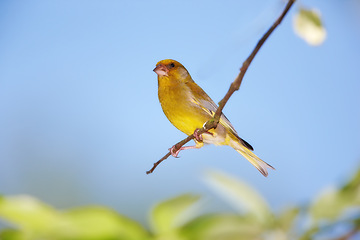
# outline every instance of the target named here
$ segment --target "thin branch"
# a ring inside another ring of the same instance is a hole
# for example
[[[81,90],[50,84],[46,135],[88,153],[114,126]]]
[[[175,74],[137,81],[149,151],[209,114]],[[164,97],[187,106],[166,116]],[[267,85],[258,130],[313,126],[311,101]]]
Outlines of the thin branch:
[[[228,91],[224,97],[219,103],[219,106],[213,118],[206,122],[203,128],[202,127],[198,132],[199,135],[213,128],[216,128],[219,122],[222,111],[226,104],[229,99],[235,91],[239,90],[241,84],[244,76],[249,66],[261,47],[278,25],[280,24],[284,17],[288,12],[291,7],[296,0],[289,0],[285,8],[280,16],[268,30],[259,41],[254,49],[248,57],[243,63],[239,74],[233,82],[232,82]],[[174,152],[178,151],[181,147],[190,141],[195,138],[194,134],[189,136],[183,140],[175,144]],[[149,171],[145,172],[148,174],[152,173],[159,164],[166,159],[171,155],[170,150],[165,156],[155,163],[153,167]]]
[[[348,240],[350,239],[355,235],[359,233],[359,229],[355,228],[353,229],[347,233],[340,237],[333,240]]]

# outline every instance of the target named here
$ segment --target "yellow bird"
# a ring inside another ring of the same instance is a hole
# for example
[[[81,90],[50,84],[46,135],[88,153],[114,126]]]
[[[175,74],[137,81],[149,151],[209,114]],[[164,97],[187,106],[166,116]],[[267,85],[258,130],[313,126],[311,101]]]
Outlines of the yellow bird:
[[[197,135],[197,129],[202,128],[205,123],[213,117],[218,107],[210,97],[206,94],[204,90],[195,83],[186,68],[180,63],[171,59],[167,59],[158,62],[153,70],[158,76],[158,97],[163,110],[169,121],[178,129],[188,135],[195,134],[195,146],[182,147],[179,151],[175,152],[173,146],[170,150],[171,154],[176,158],[180,150],[192,148],[201,148],[204,144],[225,145],[229,145],[242,155],[261,172],[264,176],[268,176],[267,168],[275,169],[272,166],[262,160],[254,154],[252,146],[244,140],[239,137],[236,131],[224,114],[221,115],[220,121],[216,129],[212,129],[201,135]]]

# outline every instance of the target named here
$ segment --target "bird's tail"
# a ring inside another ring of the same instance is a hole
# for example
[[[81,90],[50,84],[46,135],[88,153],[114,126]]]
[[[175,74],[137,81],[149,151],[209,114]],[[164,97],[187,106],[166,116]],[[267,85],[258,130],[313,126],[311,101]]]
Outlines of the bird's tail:
[[[276,169],[269,164],[262,160],[257,156],[249,149],[238,142],[233,140],[231,146],[238,152],[243,156],[254,166],[266,177],[268,176],[268,173],[267,168],[269,168],[274,170]]]

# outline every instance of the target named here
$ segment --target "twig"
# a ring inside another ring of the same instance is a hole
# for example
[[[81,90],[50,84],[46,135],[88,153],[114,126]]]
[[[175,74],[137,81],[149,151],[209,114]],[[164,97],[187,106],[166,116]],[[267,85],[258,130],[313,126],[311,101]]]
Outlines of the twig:
[[[198,132],[199,135],[213,128],[216,128],[219,122],[224,106],[235,91],[239,90],[243,78],[249,66],[261,47],[271,34],[274,30],[281,22],[293,4],[297,0],[289,0],[285,8],[280,16],[268,30],[259,41],[254,49],[248,57],[243,63],[239,74],[233,82],[232,82],[228,91],[224,97],[219,103],[219,106],[213,118],[206,122],[203,128],[201,128]],[[189,136],[176,144],[174,151],[178,151],[181,147],[190,141],[195,138],[194,134]],[[149,171],[145,172],[148,174],[152,173],[159,164],[166,159],[171,155],[170,150],[165,156],[155,163],[153,167]]]
[[[359,232],[359,229],[355,228],[353,229],[344,235],[334,240],[348,240],[350,239]]]

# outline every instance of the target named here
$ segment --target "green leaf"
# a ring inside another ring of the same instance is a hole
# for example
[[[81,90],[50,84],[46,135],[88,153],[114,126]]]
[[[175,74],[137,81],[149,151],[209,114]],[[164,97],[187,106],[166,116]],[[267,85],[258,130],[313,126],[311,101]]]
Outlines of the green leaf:
[[[330,220],[334,220],[342,216],[346,209],[359,210],[360,204],[360,169],[349,181],[349,182],[339,189],[331,188],[325,190],[320,193],[315,199],[313,203],[310,208],[310,213],[314,220],[325,219]]]
[[[28,240],[28,238],[21,232],[16,230],[10,229],[5,229],[0,232],[0,239],[3,240]]]
[[[143,227],[134,221],[118,214],[108,209],[101,207],[88,207],[75,209],[64,213],[64,221],[59,231],[64,239],[82,239],[86,240],[97,239],[119,239],[130,240],[149,239],[149,235]]]
[[[320,231],[320,229],[318,225],[315,225],[305,231],[299,238],[299,240],[312,240],[314,239],[313,235],[314,235]]]
[[[24,196],[4,197],[0,198],[0,218],[1,218],[17,226],[25,232],[29,238],[36,235],[40,235],[48,233],[54,230],[54,227],[59,219],[57,212],[51,207],[43,203],[32,197],[23,195]]]
[[[346,209],[357,207],[359,210],[359,199],[355,196],[359,194],[356,192],[351,193],[339,191],[336,189],[327,189],[319,194],[310,208],[310,213],[312,217],[316,220],[322,219],[333,220],[337,219],[343,215]]]
[[[243,216],[231,214],[209,214],[197,218],[192,221],[184,227],[181,231],[182,236],[186,239],[196,240],[200,240],[204,239],[209,240],[240,240],[244,239],[248,240],[255,239],[262,239],[261,236],[263,234],[263,230],[261,226],[255,222],[251,216]]]
[[[257,219],[259,223],[268,224],[269,220],[273,217],[270,209],[267,203],[264,198],[251,187],[245,183],[228,175],[218,172],[212,171],[207,173],[206,178],[207,182],[218,194],[218,195],[226,200],[241,212],[247,212],[252,215]]]
[[[193,213],[188,210],[193,210],[194,203],[198,201],[200,197],[194,195],[186,194],[168,200],[160,203],[154,207],[151,217],[151,222],[153,229],[156,234],[163,234],[171,232],[182,226],[186,222],[193,216]]]
[[[299,207],[290,207],[285,209],[276,217],[277,227],[280,229],[284,232],[288,232],[289,233],[295,226],[295,220],[298,218],[300,211]]]
[[[349,181],[348,183],[344,185],[341,189],[342,192],[355,193],[357,193],[356,196],[357,199],[360,200],[360,169],[358,169],[356,173],[354,175]]]
[[[1,232],[1,239],[28,240],[32,239],[71,240],[75,239],[78,240],[107,239],[130,240],[149,239],[149,234],[137,223],[108,209],[100,207],[90,207],[72,210],[65,212],[59,212],[49,206],[42,203],[34,198],[27,196],[17,196],[13,197],[5,197],[0,199],[0,218],[1,218],[15,225],[19,231],[9,230]]]
[[[303,39],[310,45],[316,46],[320,45],[325,41],[327,33],[323,25],[319,11],[313,9],[309,9],[301,8],[298,12],[294,17],[293,21],[293,25],[295,33]]]
[[[329,189],[323,191],[319,194],[310,208],[310,213],[314,220],[324,219],[333,220],[340,216],[344,207],[344,202],[339,195],[337,189],[333,188]]]

